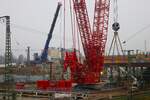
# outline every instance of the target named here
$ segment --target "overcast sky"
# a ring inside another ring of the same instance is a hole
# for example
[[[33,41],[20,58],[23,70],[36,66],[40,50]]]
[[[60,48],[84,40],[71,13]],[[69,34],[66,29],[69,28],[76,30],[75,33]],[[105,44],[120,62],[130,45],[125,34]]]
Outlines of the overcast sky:
[[[57,4],[58,1],[62,1],[64,0],[0,0],[0,16],[3,16],[8,15],[11,17],[11,21],[12,25],[11,24],[12,40],[12,47],[14,54],[25,53],[25,48],[27,48],[27,46],[30,46],[32,50],[36,50],[40,51],[44,46],[50,27],[56,8]],[[119,35],[121,39],[121,41],[126,40],[130,37],[135,33],[150,24],[150,8],[149,3],[150,5],[150,0],[118,0],[119,12],[119,22],[121,26],[121,28],[119,31]],[[137,49],[144,50],[144,41],[146,40],[147,45],[147,49],[149,52],[150,46],[150,42],[149,38],[150,34],[150,28],[148,28],[143,31],[139,33],[138,34],[137,36],[129,40],[124,47],[127,49]],[[55,28],[52,40],[50,44],[50,47],[60,47],[62,40],[62,33],[63,35],[61,24],[63,20],[62,18],[63,14],[60,14]],[[71,31],[69,27],[69,11],[66,11],[67,13],[66,32],[67,35],[66,40],[66,45],[67,49],[72,47]],[[111,0],[109,27],[107,46],[106,45],[107,51],[110,44],[110,42],[112,39],[113,32],[111,28],[113,22],[112,17],[113,17],[112,12],[113,11],[112,6],[113,0]],[[4,49],[5,37],[5,32],[4,28],[6,27],[4,25],[1,21],[0,26],[0,47],[1,53],[2,53]],[[90,20],[94,20],[92,18],[93,13],[94,1],[96,0],[85,0],[87,1],[88,9],[90,17]],[[68,8],[69,6],[70,5],[66,4]],[[70,0],[66,0],[67,3]],[[65,9],[69,10],[69,8]],[[35,52],[37,51],[32,51]]]

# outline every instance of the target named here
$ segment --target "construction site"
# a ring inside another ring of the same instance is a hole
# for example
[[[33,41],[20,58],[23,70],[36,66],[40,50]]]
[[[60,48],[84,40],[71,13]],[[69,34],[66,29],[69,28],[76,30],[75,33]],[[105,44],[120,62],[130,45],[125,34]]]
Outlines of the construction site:
[[[20,1],[16,0],[12,1],[6,0],[0,0],[0,100],[150,100],[150,50],[148,42],[149,41],[148,36],[144,35],[145,30],[148,34],[148,29],[150,25],[147,18],[148,14],[148,1],[144,3],[140,1],[133,0],[134,4],[125,0],[37,0],[39,1],[33,0],[28,1],[24,0]],[[42,33],[42,30],[47,30],[47,32]],[[4,7],[8,4],[9,7]],[[138,12],[144,12],[142,14]],[[141,23],[146,20],[145,22]]]

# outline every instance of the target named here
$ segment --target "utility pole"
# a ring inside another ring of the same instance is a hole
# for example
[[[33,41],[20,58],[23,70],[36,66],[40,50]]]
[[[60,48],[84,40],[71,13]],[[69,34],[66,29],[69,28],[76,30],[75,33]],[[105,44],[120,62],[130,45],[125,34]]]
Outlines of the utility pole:
[[[12,91],[14,87],[13,88],[14,83],[14,80],[13,79],[11,67],[12,67],[12,59],[11,44],[11,39],[10,24],[10,16],[4,16],[0,17],[0,19],[4,19],[6,22],[6,32],[5,47],[5,68],[4,83],[5,91],[3,96],[3,100],[15,100],[16,98],[15,99],[15,95],[14,93],[16,92],[12,92]]]

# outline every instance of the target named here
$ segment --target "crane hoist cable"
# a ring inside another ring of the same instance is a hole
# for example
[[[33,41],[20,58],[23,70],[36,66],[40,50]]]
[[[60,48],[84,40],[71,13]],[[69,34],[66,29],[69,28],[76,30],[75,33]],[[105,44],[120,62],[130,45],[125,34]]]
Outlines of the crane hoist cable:
[[[63,12],[62,11],[64,10],[60,9],[59,20],[60,18],[59,25],[59,31],[60,39],[59,37],[60,41],[60,48],[64,47],[63,46],[63,44],[62,39],[63,41],[62,37],[63,31],[62,30],[63,18],[62,14]]]
[[[117,0],[113,0],[113,19],[114,23],[112,24],[112,28],[114,32],[114,35],[110,46],[108,55],[110,55],[110,54],[112,50],[112,55],[116,54],[115,53],[115,49],[118,56],[119,54],[120,56],[120,53],[124,54],[122,45],[118,34],[118,30],[120,29],[120,25],[118,21],[118,1]]]
[[[141,33],[145,30],[149,28],[150,28],[150,24],[149,24],[145,26],[136,32],[132,35],[127,38],[127,39],[122,42],[124,44],[129,41],[133,39],[135,37]]]
[[[116,33],[120,28],[120,24],[118,22],[118,4],[117,0],[112,0],[114,1],[113,12],[113,16],[114,14],[113,18],[114,22],[112,26],[112,28]]]
[[[74,26],[73,16],[72,5],[71,6],[72,2],[73,1],[69,0],[70,9],[70,13],[71,23],[72,37],[73,43],[73,48],[76,48],[76,37],[74,31],[74,29],[75,31]]]
[[[64,30],[64,34],[63,38],[64,44],[63,42],[63,47],[65,50],[65,43],[66,35],[65,37],[66,32],[65,28],[66,29],[65,25],[66,23],[66,2],[65,1],[67,0],[64,0],[63,5],[64,3],[64,28],[63,26]]]
[[[73,47],[79,51],[80,52],[81,51],[80,48],[80,40],[78,32],[79,34],[79,32],[76,21],[76,16],[74,11],[73,10],[72,4],[72,0],[69,0],[70,6],[70,10],[71,22],[72,27],[71,25],[72,28],[72,32],[73,42]],[[76,43],[77,43],[77,44],[76,45]]]
[[[116,0],[112,0],[114,1],[113,12],[114,16],[113,17],[114,22],[118,22],[118,1]]]

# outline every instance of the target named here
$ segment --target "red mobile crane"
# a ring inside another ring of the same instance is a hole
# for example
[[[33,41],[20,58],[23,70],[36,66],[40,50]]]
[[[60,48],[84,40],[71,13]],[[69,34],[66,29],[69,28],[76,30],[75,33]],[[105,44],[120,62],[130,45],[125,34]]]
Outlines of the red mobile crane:
[[[53,88],[60,90],[70,90],[71,86],[71,82],[77,83],[80,86],[87,86],[95,84],[99,82],[100,82],[100,72],[102,71],[104,62],[104,52],[107,36],[108,27],[109,11],[109,5],[110,1],[108,0],[95,0],[95,8],[93,24],[93,31],[91,28],[87,10],[85,0],[73,0],[73,4],[77,22],[80,34],[86,61],[82,64],[79,61],[76,55],[76,53],[75,48],[73,52],[66,52],[64,62],[64,72],[69,66],[71,70],[71,81],[69,80],[63,80],[57,81],[53,83],[53,82],[47,80],[45,81],[38,81],[37,84],[38,88],[41,89],[55,89]]]
[[[76,83],[79,84],[83,85],[88,84],[94,84],[100,82],[100,72],[102,71],[104,62],[104,54],[105,46],[107,38],[108,24],[109,14],[109,10],[110,0],[95,0],[95,5],[93,25],[93,30],[91,27],[90,23],[87,9],[85,0],[73,0],[73,5],[76,16],[76,20],[78,25],[79,30],[82,43],[86,61],[82,65],[78,60],[76,55],[76,51],[74,49],[74,52],[70,53],[66,52],[64,64],[64,69],[67,69],[67,67],[70,67],[71,71],[71,80]]]

